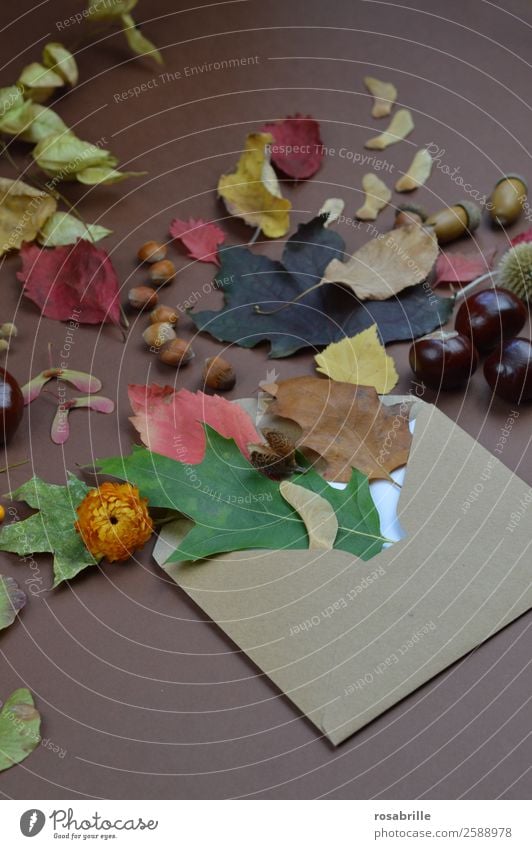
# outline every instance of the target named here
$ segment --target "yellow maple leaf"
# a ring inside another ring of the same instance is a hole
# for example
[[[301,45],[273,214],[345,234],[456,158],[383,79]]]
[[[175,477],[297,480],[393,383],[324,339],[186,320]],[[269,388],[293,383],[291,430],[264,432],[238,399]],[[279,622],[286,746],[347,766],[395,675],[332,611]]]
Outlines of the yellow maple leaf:
[[[273,137],[266,133],[249,134],[246,140],[246,148],[239,160],[235,171],[221,176],[218,185],[218,193],[223,199],[230,214],[240,217],[251,226],[259,227],[267,237],[278,238],[286,235],[289,229],[289,212],[291,205],[289,200],[282,197],[277,178],[270,163],[266,148],[273,141]]]
[[[346,338],[336,343],[331,344],[322,352],[315,356],[318,371],[326,375],[333,380],[365,386],[372,386],[381,394],[385,394],[391,391],[397,383],[399,378],[393,358],[388,355],[377,334],[377,325],[372,326],[350,338]]]

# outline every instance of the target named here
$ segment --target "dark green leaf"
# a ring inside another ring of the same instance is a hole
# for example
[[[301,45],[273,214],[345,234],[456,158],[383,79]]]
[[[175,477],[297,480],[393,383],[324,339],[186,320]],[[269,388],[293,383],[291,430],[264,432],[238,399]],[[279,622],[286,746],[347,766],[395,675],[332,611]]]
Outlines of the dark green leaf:
[[[40,742],[40,716],[34,705],[31,693],[24,687],[13,692],[5,702],[0,713],[0,772],[22,761],[35,749]]]
[[[299,302],[269,317],[255,312],[255,304],[269,311],[291,300],[318,282],[322,277],[326,267],[333,258],[343,259],[345,243],[338,234],[322,226],[322,218],[318,217],[299,227],[296,233],[287,241],[281,263],[239,247],[227,248],[219,253],[222,264],[215,278],[215,287],[224,291],[224,307],[218,311],[207,310],[189,314],[198,329],[206,331],[220,341],[234,342],[243,347],[251,348],[265,341],[271,342],[270,356],[276,358],[288,356],[306,346],[319,347],[350,337],[376,323],[383,343],[414,339],[439,327],[447,321],[452,311],[452,299],[436,297],[423,283],[404,290],[399,295],[384,301],[359,301],[352,292],[339,285],[325,284],[307,295]]]

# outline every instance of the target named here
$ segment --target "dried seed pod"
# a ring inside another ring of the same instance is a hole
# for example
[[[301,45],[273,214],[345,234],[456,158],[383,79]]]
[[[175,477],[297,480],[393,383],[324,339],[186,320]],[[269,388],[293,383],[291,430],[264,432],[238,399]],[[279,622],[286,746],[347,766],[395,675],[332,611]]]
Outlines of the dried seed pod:
[[[382,150],[404,139],[411,133],[414,128],[414,124],[411,113],[408,109],[400,109],[394,115],[386,131],[379,135],[368,140],[364,146],[368,149]]]
[[[236,382],[236,375],[232,365],[221,357],[217,356],[206,359],[204,364],[203,375],[204,384],[211,389],[222,391],[227,391],[233,388]]]
[[[480,223],[481,217],[480,209],[474,203],[467,201],[460,201],[452,206],[444,208],[433,214],[427,218],[425,225],[432,227],[437,238],[440,244],[445,244],[459,238],[464,235],[469,234],[476,230]]]
[[[281,477],[291,475],[296,471],[296,467],[291,457],[279,456],[267,446],[249,444],[248,449],[250,452],[250,461],[256,469],[263,472],[269,476],[276,477]]]
[[[186,340],[180,338],[176,338],[164,344],[159,354],[159,360],[165,364],[176,367],[184,365],[192,359],[195,355],[190,345]]]
[[[160,323],[151,324],[143,333],[143,339],[149,347],[159,349],[166,343],[176,338],[176,334],[172,325],[167,322],[158,322]]]
[[[508,174],[503,177],[496,183],[490,198],[488,207],[492,221],[500,226],[505,227],[511,225],[519,218],[523,211],[527,198],[528,187],[524,178],[516,174]]]
[[[174,325],[178,322],[179,316],[178,311],[171,307],[164,305],[159,305],[149,314],[149,319],[152,324],[162,322],[166,322]]]
[[[272,429],[263,429],[262,433],[268,445],[278,457],[290,458],[294,459],[295,455],[295,444],[282,432]]]
[[[364,76],[364,83],[369,92],[374,98],[374,104],[372,108],[372,117],[379,118],[389,115],[397,98],[397,88],[391,83],[382,81],[371,76]]]
[[[2,353],[6,352],[9,348],[9,342],[8,340],[4,338],[0,338],[0,353]]]
[[[407,192],[412,191],[425,184],[430,175],[433,161],[429,151],[425,148],[421,148],[415,155],[410,165],[407,170],[397,181],[394,188],[398,192]]]
[[[157,292],[152,288],[145,286],[137,286],[130,289],[128,293],[128,300],[131,307],[138,310],[141,310],[145,308],[152,308],[157,304],[158,298]]]
[[[532,299],[532,243],[523,242],[508,250],[500,259],[497,270],[499,285],[507,289],[516,294],[520,297],[530,302]]]
[[[16,325],[10,322],[6,322],[8,323],[3,323],[0,327],[0,336],[7,339],[14,338],[18,335],[18,331]]]
[[[355,214],[358,219],[363,220],[376,220],[379,213],[389,202],[392,196],[392,193],[383,181],[372,172],[363,176],[362,181],[362,186],[365,193],[365,200],[363,206],[358,209]]]
[[[155,263],[162,260],[166,257],[167,249],[165,245],[155,241],[148,241],[139,248],[137,256],[139,260],[143,262]]]
[[[176,271],[175,267],[172,261],[168,260],[163,260],[154,263],[150,270],[150,278],[152,282],[158,285],[163,285],[169,283],[174,278]]]
[[[407,226],[413,224],[421,225],[427,220],[427,212],[420,206],[413,203],[405,203],[397,207],[395,217],[394,228],[398,228],[403,226]]]

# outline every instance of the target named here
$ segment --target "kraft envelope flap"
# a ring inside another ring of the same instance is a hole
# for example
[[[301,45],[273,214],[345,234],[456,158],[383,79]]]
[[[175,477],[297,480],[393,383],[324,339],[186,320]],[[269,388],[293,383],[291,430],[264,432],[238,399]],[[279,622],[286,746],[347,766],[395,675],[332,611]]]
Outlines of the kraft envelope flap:
[[[532,504],[532,489],[436,408],[416,400],[410,413],[416,420],[411,452],[397,512],[407,536],[369,561],[362,561],[343,551],[276,550],[235,552],[196,563],[167,564],[163,568],[325,735],[334,745],[339,743],[532,607],[529,518],[525,513]]]

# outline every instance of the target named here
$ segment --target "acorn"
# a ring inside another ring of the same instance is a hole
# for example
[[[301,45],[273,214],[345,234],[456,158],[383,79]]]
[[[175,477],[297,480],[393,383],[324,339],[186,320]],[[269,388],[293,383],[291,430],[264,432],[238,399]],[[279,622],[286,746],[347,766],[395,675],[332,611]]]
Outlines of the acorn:
[[[420,225],[426,221],[427,215],[424,209],[419,205],[412,203],[406,203],[398,206],[395,213],[394,228],[398,228],[403,226],[407,226],[414,223]]]
[[[141,262],[155,263],[162,260],[166,257],[167,249],[165,245],[155,241],[148,241],[139,248],[137,256]]]
[[[130,289],[128,293],[128,300],[131,307],[137,310],[141,310],[145,308],[153,308],[157,304],[158,298],[157,292],[152,288],[145,286],[137,286]]]
[[[527,198],[527,194],[528,188],[526,180],[518,174],[507,174],[500,179],[495,185],[489,201],[488,207],[492,221],[496,224],[502,227],[506,227],[514,223],[520,216],[524,209]]]
[[[172,261],[168,260],[163,260],[154,263],[150,270],[150,278],[152,282],[158,285],[164,285],[170,282],[174,278],[176,271],[175,267]]]
[[[481,220],[481,215],[479,207],[470,201],[461,201],[450,207],[445,207],[427,218],[425,222],[425,226],[432,227],[439,243],[440,244],[445,244],[472,232],[478,228]]]
[[[151,324],[143,333],[143,338],[149,348],[160,348],[167,342],[176,339],[176,334],[172,325],[167,322],[157,322],[159,323]]]
[[[176,338],[164,344],[159,353],[159,360],[165,364],[176,367],[184,365],[190,361],[195,355],[190,345],[186,340],[180,338]]]
[[[164,305],[159,305],[150,312],[149,317],[150,323],[166,322],[174,325],[178,322],[179,314],[177,310],[171,307]]]
[[[233,367],[230,363],[219,356],[208,358],[204,362],[203,377],[204,385],[212,389],[220,391],[228,391],[232,389],[236,382],[236,375]]]

